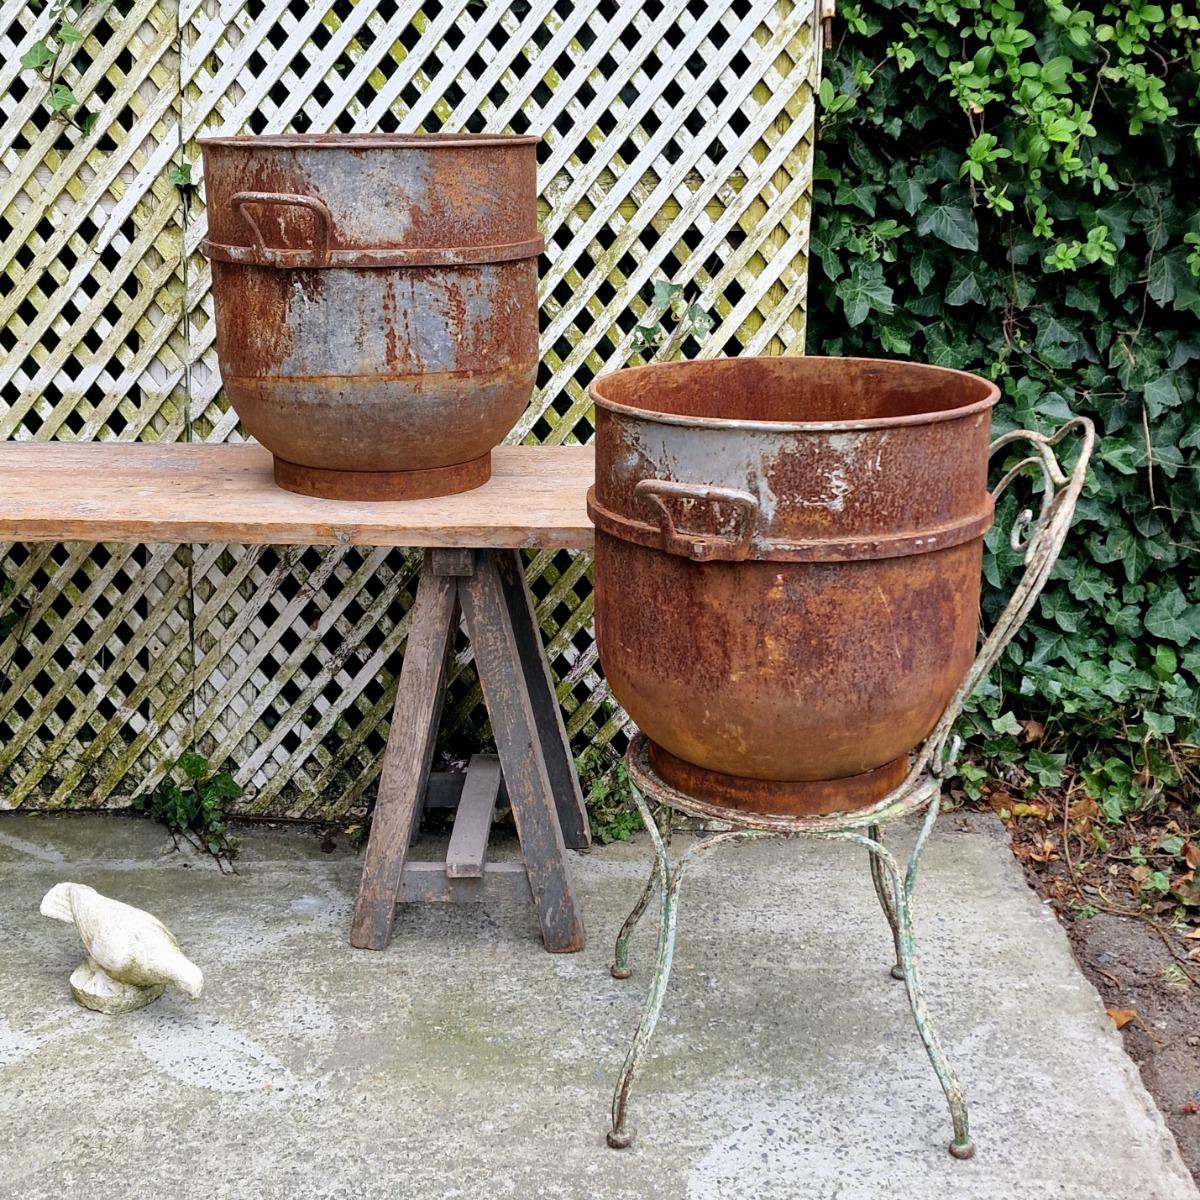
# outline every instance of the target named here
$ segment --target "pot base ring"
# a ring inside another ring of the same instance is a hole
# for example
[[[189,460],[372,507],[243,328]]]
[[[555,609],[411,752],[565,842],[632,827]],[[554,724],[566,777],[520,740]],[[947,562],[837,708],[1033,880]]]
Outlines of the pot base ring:
[[[676,757],[648,739],[648,758],[652,770],[667,785],[706,804],[744,812],[792,816],[807,816],[854,811],[874,804],[900,785],[908,774],[908,759],[906,755],[865,773],[833,780],[779,781],[735,776],[703,768]]]
[[[487,482],[491,476],[491,451],[477,459],[444,467],[407,471],[347,471],[304,466],[274,456],[273,475],[278,487],[298,494],[326,499],[357,501],[393,501],[420,500],[452,495],[472,490]]]

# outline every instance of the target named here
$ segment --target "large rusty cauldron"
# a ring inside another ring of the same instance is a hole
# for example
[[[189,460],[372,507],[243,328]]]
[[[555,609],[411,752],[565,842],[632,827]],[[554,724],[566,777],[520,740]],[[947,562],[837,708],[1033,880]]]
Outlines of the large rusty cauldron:
[[[296,492],[344,499],[412,499],[465,491],[489,479],[491,450],[507,433],[530,399],[538,361],[536,258],[543,244],[536,227],[536,138],[486,135],[321,135],[202,138],[209,231],[202,249],[212,261],[217,350],[226,392],[248,431],[273,453],[276,482]]]
[[[650,741],[650,764],[666,783],[710,803],[761,813],[821,813],[870,805],[904,780],[909,751],[929,733],[963,679],[976,654],[982,542],[993,516],[987,481],[990,411],[999,394],[990,382],[961,372],[909,363],[854,359],[775,357],[669,363],[619,371],[590,385],[596,409],[596,482],[587,502],[595,527],[595,609],[598,652],[612,692]]]

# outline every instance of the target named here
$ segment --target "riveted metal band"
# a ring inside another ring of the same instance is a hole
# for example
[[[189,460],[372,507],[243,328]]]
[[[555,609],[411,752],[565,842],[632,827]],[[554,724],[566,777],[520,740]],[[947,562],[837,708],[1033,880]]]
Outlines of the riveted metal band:
[[[882,559],[928,553],[959,545],[979,537],[989,529],[993,521],[993,504],[990,498],[978,512],[949,523],[912,532],[874,537],[794,540],[774,539],[755,533],[747,539],[726,537],[707,531],[688,532],[681,529],[667,531],[659,525],[626,517],[607,508],[598,502],[593,487],[587,495],[587,512],[597,529],[620,539],[699,561],[743,561],[834,562]]]
[[[227,245],[205,239],[201,244],[202,252],[211,259],[244,265],[265,266],[281,269],[361,269],[402,267],[466,266],[505,262],[536,257],[544,250],[544,240],[541,236],[512,243],[482,246],[401,248],[396,247],[332,249],[322,256],[311,249],[285,249],[254,245]]]

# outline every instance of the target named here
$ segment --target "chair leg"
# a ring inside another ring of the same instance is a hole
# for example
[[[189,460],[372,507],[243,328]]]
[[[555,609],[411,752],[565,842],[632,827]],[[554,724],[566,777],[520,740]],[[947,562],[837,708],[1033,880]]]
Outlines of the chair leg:
[[[906,874],[903,879],[894,858],[881,842],[857,837],[878,861],[890,881],[898,929],[897,946],[899,961],[916,1026],[948,1103],[954,1134],[948,1150],[955,1158],[968,1159],[974,1155],[976,1148],[970,1136],[968,1112],[964,1091],[956,1073],[947,1058],[931,1021],[916,961],[915,940],[911,906],[917,863],[940,804],[940,796],[933,801],[913,851]]]
[[[674,950],[680,882],[679,870],[685,865],[682,860],[676,873],[672,876],[666,844],[645,802],[637,788],[630,789],[652,840],[655,852],[655,864],[649,882],[634,910],[627,919],[618,938],[617,961],[613,973],[622,960],[622,936],[626,939],[647,905],[656,879],[661,886],[658,947],[654,973],[632,1044],[620,1072],[612,1101],[612,1124],[606,1140],[611,1149],[625,1149],[631,1144],[632,1136],[625,1126],[630,1093],[658,1021],[669,980]]]
[[[895,952],[895,958],[889,970],[893,979],[904,980],[904,974],[900,962],[900,942],[899,923],[883,867],[875,853],[869,852],[868,857],[873,885],[880,904],[891,930]],[[882,826],[876,824],[869,827],[869,838],[883,846],[883,835]]]
[[[627,1127],[628,1104],[633,1086],[645,1058],[659,1018],[669,981],[674,952],[680,890],[685,870],[695,859],[719,846],[776,836],[766,831],[746,830],[714,835],[696,843],[684,854],[673,870],[670,865],[666,843],[637,788],[631,788],[632,793],[654,845],[656,860],[650,883],[626,924],[630,930],[646,905],[656,877],[661,887],[658,953],[654,973],[633,1041],[619,1075],[612,1102],[612,1123],[606,1142],[612,1149],[624,1149],[632,1144],[632,1134]]]
[[[661,884],[661,869],[657,855],[647,882],[634,907],[628,915],[619,932],[615,944],[614,961],[610,968],[611,977],[622,980],[627,979],[633,974],[628,964],[628,942],[646,909],[655,890]]]

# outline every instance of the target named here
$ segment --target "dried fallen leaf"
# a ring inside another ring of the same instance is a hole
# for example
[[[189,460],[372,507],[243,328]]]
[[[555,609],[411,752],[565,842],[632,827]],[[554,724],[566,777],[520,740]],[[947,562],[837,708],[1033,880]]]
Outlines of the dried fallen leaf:
[[[1182,902],[1186,905],[1194,907],[1200,906],[1200,882],[1195,877],[1195,872],[1190,872],[1176,877],[1171,881],[1172,899]]]
[[[1183,846],[1183,854],[1188,866],[1194,870],[1200,867],[1200,847],[1193,843],[1189,842]]]
[[[1096,801],[1090,797],[1085,796],[1070,805],[1069,818],[1078,831],[1082,832],[1084,827],[1089,824],[1099,816],[1100,808]]]
[[[1058,860],[1057,845],[1053,840],[1044,839],[1040,848],[1040,851],[1036,852],[1031,851],[1028,857],[1032,861],[1042,863],[1046,863]]]
[[[1200,927],[1196,927],[1181,935],[1183,938],[1191,940],[1200,940]]]
[[[1012,805],[1012,813],[1014,817],[1036,817],[1044,820],[1048,818],[1051,811],[1044,805],[1033,803],[1018,803]]]
[[[1137,1018],[1138,1015],[1135,1009],[1127,1009],[1107,1008],[1106,1013],[1113,1022],[1116,1028],[1119,1030],[1132,1021]]]
[[[1039,741],[1043,736],[1045,731],[1042,723],[1032,720],[1022,720],[1020,723],[1024,732],[1024,740],[1028,742]]]

